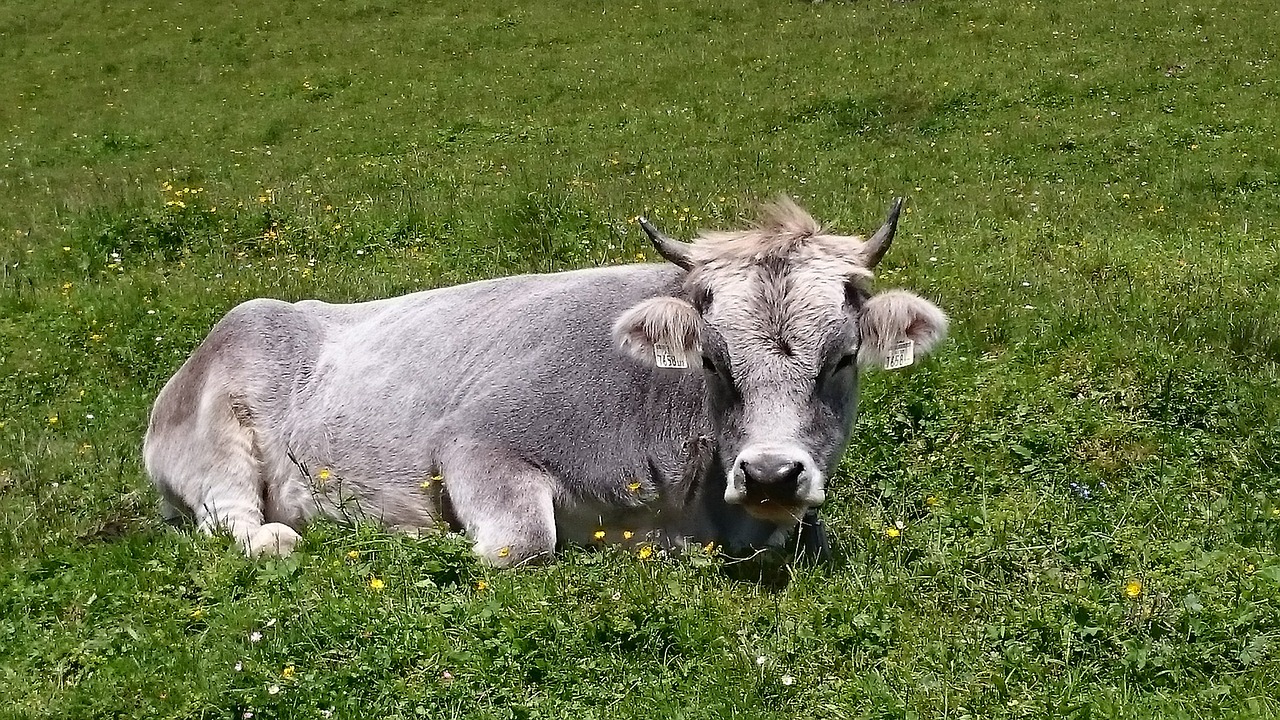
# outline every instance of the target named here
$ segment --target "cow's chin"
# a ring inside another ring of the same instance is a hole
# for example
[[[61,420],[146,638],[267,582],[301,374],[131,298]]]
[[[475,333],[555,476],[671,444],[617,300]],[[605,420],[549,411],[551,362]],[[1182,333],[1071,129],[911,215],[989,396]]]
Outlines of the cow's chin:
[[[781,502],[768,497],[756,498],[748,496],[742,504],[745,511],[752,516],[758,519],[780,524],[800,522],[808,508],[802,504],[790,504]]]

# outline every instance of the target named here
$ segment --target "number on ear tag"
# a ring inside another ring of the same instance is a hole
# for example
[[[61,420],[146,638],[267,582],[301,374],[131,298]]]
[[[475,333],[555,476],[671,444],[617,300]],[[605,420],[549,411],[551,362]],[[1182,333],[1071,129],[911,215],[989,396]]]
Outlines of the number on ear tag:
[[[886,354],[884,358],[884,367],[888,370],[893,370],[907,367],[913,364],[914,360],[914,342],[908,338],[891,347]]]
[[[683,351],[670,343],[662,342],[653,343],[655,362],[656,366],[662,368],[684,369],[689,366]]]

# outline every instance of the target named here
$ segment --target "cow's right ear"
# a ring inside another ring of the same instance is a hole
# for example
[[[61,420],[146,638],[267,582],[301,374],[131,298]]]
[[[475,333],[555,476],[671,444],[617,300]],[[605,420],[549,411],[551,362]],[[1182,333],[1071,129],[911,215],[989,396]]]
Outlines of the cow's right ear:
[[[701,319],[695,308],[684,300],[673,297],[658,297],[645,300],[630,308],[618,318],[613,327],[613,339],[622,351],[642,362],[660,367],[681,368],[689,366],[688,357],[698,357],[701,351],[699,338]]]

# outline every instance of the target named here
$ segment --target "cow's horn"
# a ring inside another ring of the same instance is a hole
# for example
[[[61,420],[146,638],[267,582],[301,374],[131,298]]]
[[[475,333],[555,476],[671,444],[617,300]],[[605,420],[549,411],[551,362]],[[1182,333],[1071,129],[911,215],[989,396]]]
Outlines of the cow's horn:
[[[878,231],[864,243],[863,252],[865,266],[870,269],[875,267],[887,252],[895,235],[897,223],[905,200],[900,197],[895,199],[891,205],[887,219]]]
[[[692,257],[691,244],[679,241],[667,236],[648,222],[646,218],[641,217],[637,220],[659,254],[665,259],[686,270],[690,270],[694,264]]]

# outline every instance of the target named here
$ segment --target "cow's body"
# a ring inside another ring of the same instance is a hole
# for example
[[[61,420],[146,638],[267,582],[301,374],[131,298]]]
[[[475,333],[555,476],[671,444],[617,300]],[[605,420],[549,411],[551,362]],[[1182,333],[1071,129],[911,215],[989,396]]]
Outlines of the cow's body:
[[[248,552],[288,552],[298,537],[295,530],[317,515],[376,519],[391,527],[414,529],[458,524],[476,543],[479,554],[501,565],[545,556],[558,544],[621,540],[677,545],[690,539],[736,546],[758,545],[785,537],[806,505],[798,501],[783,512],[750,512],[734,497],[733,486],[745,487],[738,458],[721,457],[725,432],[707,374],[697,369],[669,369],[638,361],[620,327],[629,310],[686,294],[687,272],[675,265],[644,264],[497,279],[352,305],[253,300],[228,313],[157,398],[145,444],[146,468],[168,502],[210,531],[225,527]],[[831,470],[848,437],[856,395],[856,370],[850,382],[841,379],[833,400],[823,400],[824,415],[838,415],[810,463],[815,483]]]

